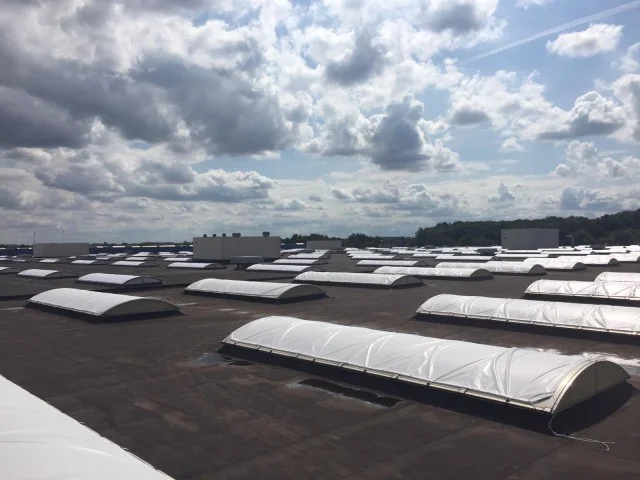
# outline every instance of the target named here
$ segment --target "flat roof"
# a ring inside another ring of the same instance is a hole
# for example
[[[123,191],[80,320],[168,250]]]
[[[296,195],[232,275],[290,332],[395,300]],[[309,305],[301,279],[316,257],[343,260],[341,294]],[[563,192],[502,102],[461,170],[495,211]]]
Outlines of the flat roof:
[[[15,295],[0,297],[0,374],[176,479],[337,478],[361,479],[488,478],[536,479],[565,476],[569,478],[632,478],[640,472],[636,421],[640,414],[640,395],[633,394],[640,385],[640,342],[634,339],[612,339],[584,332],[545,331],[524,326],[442,319],[418,320],[414,312],[429,297],[442,293],[521,298],[532,277],[497,277],[483,282],[425,279],[423,289],[367,290],[336,286],[323,287],[330,298],[311,302],[268,304],[235,299],[183,295],[184,285],[203,278],[228,278],[265,281],[290,277],[234,270],[178,271],[159,265],[143,272],[167,282],[167,287],[138,291],[134,295],[156,297],[180,305],[182,315],[141,321],[95,324],[49,312],[23,308],[25,293],[62,287],[97,288],[67,280],[19,279],[12,275],[0,276],[0,292],[12,291]],[[326,367],[253,357],[242,361],[215,363],[222,339],[247,322],[269,315],[282,315],[491,345],[539,348],[565,354],[605,354],[624,364],[632,376],[627,384],[563,413],[554,420],[554,429],[561,433],[615,442],[608,453],[601,445],[551,436],[546,427],[548,419],[519,409],[412,386],[400,386],[385,380],[366,380],[354,374],[338,374]],[[583,272],[549,272],[548,279],[591,281],[608,267],[589,267]],[[90,265],[64,266],[79,274],[95,272],[139,274],[140,269]],[[326,269],[333,271],[357,271],[356,260],[334,253]],[[640,272],[640,264],[624,264],[614,271]]]

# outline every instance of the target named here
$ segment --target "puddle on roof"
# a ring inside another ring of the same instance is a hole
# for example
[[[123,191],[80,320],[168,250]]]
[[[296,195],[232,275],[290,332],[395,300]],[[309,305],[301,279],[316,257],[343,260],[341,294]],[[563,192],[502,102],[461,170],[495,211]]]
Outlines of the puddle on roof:
[[[210,366],[221,365],[244,366],[252,365],[254,363],[244,360],[237,359],[226,355],[222,355],[214,352],[204,354],[197,358],[193,360],[186,362],[188,365],[197,366]]]
[[[391,408],[402,401],[396,398],[380,395],[374,392],[366,390],[350,387],[333,382],[315,378],[308,378],[288,386],[295,388],[301,386],[306,386],[323,390],[330,393],[343,397],[358,400],[369,404],[387,408]]]

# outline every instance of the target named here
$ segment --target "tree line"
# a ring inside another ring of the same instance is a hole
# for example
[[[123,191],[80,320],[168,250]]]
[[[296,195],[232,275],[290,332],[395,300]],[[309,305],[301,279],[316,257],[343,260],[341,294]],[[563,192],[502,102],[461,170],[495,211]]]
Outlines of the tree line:
[[[597,218],[590,218],[579,216],[561,217],[553,216],[537,219],[529,219],[486,221],[470,221],[442,222],[430,227],[420,227],[413,237],[392,237],[372,236],[362,233],[353,233],[345,239],[344,246],[362,248],[377,246],[465,246],[463,245],[476,246],[501,245],[501,230],[511,228],[555,228],[559,229],[560,243],[566,245],[570,243],[568,236],[572,235],[576,245],[608,244],[627,245],[640,243],[640,209],[633,211],[625,211],[613,214],[607,214]],[[304,243],[308,240],[334,239],[338,238],[316,233],[305,235],[295,234],[288,238],[283,238],[283,243]]]

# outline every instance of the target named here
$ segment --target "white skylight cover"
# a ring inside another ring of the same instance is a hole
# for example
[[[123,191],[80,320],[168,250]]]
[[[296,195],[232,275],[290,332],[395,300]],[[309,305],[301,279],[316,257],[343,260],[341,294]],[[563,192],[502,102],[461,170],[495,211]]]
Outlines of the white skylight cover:
[[[170,480],[172,479],[109,440],[103,437],[0,375],[0,437],[2,441],[0,452],[0,478],[7,480],[30,479],[65,480],[75,479],[92,480],[134,479],[139,480]]]
[[[436,261],[449,261],[472,262],[484,262],[492,260],[493,256],[468,255],[458,255],[442,254],[435,257]]]
[[[292,259],[313,259],[328,258],[329,256],[329,252],[325,251],[319,251],[321,252],[302,253],[294,254],[287,257],[287,258]]]
[[[61,259],[57,258],[45,258],[47,259],[42,259],[37,263],[56,263],[60,262]]]
[[[549,253],[526,254],[513,254],[506,252],[501,253],[497,253],[494,258],[499,259],[503,258],[507,259],[509,258],[520,259],[540,259],[549,257]]]
[[[162,300],[145,297],[141,297],[69,288],[60,288],[47,291],[34,296],[27,302],[39,305],[53,307],[95,316],[103,316],[108,315],[110,311],[125,304],[133,302],[144,302],[144,304],[152,303],[162,304],[161,310],[174,310],[177,308],[170,303]],[[159,311],[157,307],[153,311]]]
[[[317,272],[307,271],[297,276],[294,280],[299,282],[322,283],[351,284],[361,285],[384,286],[418,285],[422,283],[417,278],[402,274],[395,274],[361,273],[339,272]],[[410,268],[408,267],[390,267],[393,268]]]
[[[349,257],[355,260],[393,260],[401,258],[399,255],[391,255],[377,254],[367,253],[365,254],[354,254]]]
[[[418,266],[425,263],[418,260],[359,260],[356,265],[362,267],[392,266],[403,267],[413,267]]]
[[[284,259],[278,259],[273,262],[273,264],[286,265],[321,265],[329,263],[325,260],[321,259],[303,259],[288,258]]]
[[[133,256],[125,258],[125,261],[140,262],[144,261],[155,260],[155,257],[141,256]]]
[[[442,294],[430,298],[418,308],[417,313],[430,315],[459,317],[507,322],[599,331],[636,335],[640,334],[640,309],[633,307],[528,300]]]
[[[333,364],[337,366],[392,377],[396,379],[488,398],[522,404],[534,408],[551,411],[564,381],[595,361],[579,356],[568,356],[519,348],[508,348],[384,331],[305,320],[289,317],[274,316],[255,320],[233,331],[223,342],[249,348],[256,348],[305,360]]]
[[[596,282],[617,282],[636,283],[640,284],[640,273],[634,272],[601,272],[595,279]]]
[[[78,260],[74,260],[69,264],[80,265],[103,265],[108,263],[104,260],[100,259],[92,259],[94,260],[86,259],[82,259]]]
[[[491,261],[484,263],[466,263],[446,262],[438,263],[436,268],[453,268],[476,269],[481,268],[495,274],[532,275],[541,275],[546,273],[546,271],[543,267],[536,263],[513,262],[503,261]]]
[[[117,261],[110,264],[113,266],[119,266],[140,267],[145,267],[158,266],[155,263],[146,261]]]
[[[613,265],[618,265],[619,261],[611,255],[586,255],[584,256],[561,256],[557,258],[562,259],[566,259],[578,261],[588,266]]]
[[[490,273],[482,268],[466,268],[459,266],[452,268],[448,268],[408,267],[398,267],[384,266],[375,270],[373,274],[402,275],[409,275],[417,277],[440,278],[493,278]]]
[[[40,278],[45,278],[49,276],[54,276],[62,272],[56,270],[32,269],[28,269],[22,271],[17,274],[17,276],[27,277]]]
[[[223,269],[227,268],[224,265],[215,263],[208,263],[186,262],[182,261],[168,264],[167,268],[193,269]]]
[[[320,268],[313,265],[303,265],[281,264],[255,264],[250,266],[245,270],[249,271],[270,272],[288,272],[299,273],[307,271],[314,268],[321,272]]]
[[[216,279],[209,278],[197,281],[187,287],[185,291],[194,292],[254,297],[268,299],[273,299],[286,298],[290,296],[295,297],[297,292],[305,296],[313,294],[321,295],[324,291],[312,285],[300,285],[288,283],[281,283]]]
[[[640,301],[640,284],[621,282],[596,282],[574,281],[550,280],[537,280],[526,289],[525,294],[534,295],[550,295],[575,297],[596,298],[633,301]]]
[[[191,258],[181,257],[171,257],[167,256],[162,259],[165,262],[174,262],[172,263],[179,262],[190,262],[191,260]]]
[[[579,270],[583,270],[587,267],[583,263],[573,258],[566,258],[562,259],[556,258],[531,258],[523,260],[523,263],[531,263],[538,264],[542,266],[547,270],[567,270],[572,271]]]
[[[640,262],[640,253],[636,252],[626,253],[615,253],[610,255],[621,263],[636,263]]]
[[[81,276],[77,279],[77,283],[98,284],[121,286],[134,284],[138,285],[145,284],[162,284],[163,282],[157,278],[142,276],[102,273],[92,273]]]

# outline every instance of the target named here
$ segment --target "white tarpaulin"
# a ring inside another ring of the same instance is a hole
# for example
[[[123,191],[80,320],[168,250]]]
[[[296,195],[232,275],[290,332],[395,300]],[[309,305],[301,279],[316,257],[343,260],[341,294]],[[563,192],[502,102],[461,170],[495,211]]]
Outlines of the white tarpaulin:
[[[572,258],[558,259],[560,258],[529,258],[523,260],[523,263],[530,263],[539,264],[547,270],[567,270],[572,271],[585,270],[586,266],[582,263]]]
[[[583,256],[561,256],[557,259],[566,259],[574,261],[578,261],[588,266],[613,265],[618,265],[619,261],[611,255],[587,255]]]
[[[640,273],[632,272],[601,272],[595,279],[596,282],[617,282],[636,283],[640,284]]]
[[[561,398],[566,390],[568,382],[592,365],[596,360],[519,348],[508,348],[384,331],[276,316],[257,319],[235,330],[225,339],[224,343],[295,357],[305,360],[332,364],[339,367],[360,369],[367,373],[382,374],[396,379],[459,392],[551,412],[562,406]],[[629,377],[618,365],[610,364],[618,376],[608,383],[620,383]]]
[[[257,264],[249,266],[245,269],[248,271],[273,272],[285,272],[300,273],[308,271],[323,271],[323,269],[317,266],[309,265],[283,264]]]
[[[526,289],[525,294],[532,295],[567,296],[574,297],[597,298],[617,300],[636,301],[640,301],[640,284],[621,282],[596,282],[574,281],[550,280],[537,280]]]
[[[425,264],[425,262],[418,260],[381,260],[377,259],[375,260],[361,260],[357,262],[356,266],[363,267],[391,266],[406,267],[415,267],[420,266]]]
[[[526,259],[530,258],[539,259],[548,258],[549,255],[547,253],[527,254],[516,254],[505,252],[496,254],[494,258],[497,260],[506,259]]]
[[[72,273],[55,270],[35,269],[26,269],[16,275],[21,277],[42,278],[56,278],[75,277],[76,275]]]
[[[167,264],[167,268],[193,269],[223,269],[227,268],[224,265],[215,263],[208,263],[186,262],[177,262],[173,263]]]
[[[77,283],[104,285],[124,286],[131,285],[153,285],[157,284],[160,285],[164,283],[160,280],[152,277],[103,273],[92,273],[81,276],[77,279]]]
[[[443,254],[435,256],[435,260],[440,261],[445,261],[450,262],[454,261],[465,262],[486,262],[492,260],[493,256],[468,255],[458,255]]]
[[[110,264],[113,266],[117,266],[138,267],[153,267],[158,266],[156,263],[144,261],[117,261]]]
[[[125,295],[68,288],[58,288],[41,293],[31,298],[28,303],[67,310],[95,316],[114,316],[145,313],[153,313],[173,311],[179,309],[174,305],[163,300],[146,297],[140,297]]]
[[[254,297],[273,300],[294,298],[310,296],[320,296],[325,294],[324,290],[312,285],[302,285],[287,283],[281,283],[215,279],[210,278],[197,281],[188,286],[185,291],[196,293],[205,293],[222,295]]]
[[[78,260],[74,260],[70,262],[70,264],[75,265],[104,265],[108,264],[108,262],[104,260],[98,259],[91,260],[87,259],[80,259]]]
[[[633,307],[571,303],[515,299],[440,294],[428,300],[418,308],[417,313],[426,315],[447,316],[530,324],[577,329],[591,330],[636,335],[640,332],[640,309]]]
[[[448,268],[408,267],[392,267],[386,266],[375,269],[374,274],[382,274],[411,275],[416,277],[431,278],[460,278],[489,279],[493,278],[491,274],[482,268],[465,268],[460,265],[453,268]]]
[[[6,480],[171,480],[169,477],[107,439],[6,379],[0,375],[0,479]]]
[[[273,262],[273,264],[292,265],[324,265],[328,263],[325,259],[303,259],[287,258],[285,259],[278,259]]]
[[[621,263],[636,263],[640,262],[640,254],[636,252],[634,253],[630,253],[626,254],[622,253],[617,253],[610,255]]]
[[[402,274],[394,274],[382,275],[375,273],[326,272],[306,272],[295,277],[294,281],[300,282],[319,283],[329,283],[392,287],[397,286],[422,285],[422,282],[415,277]],[[409,267],[388,267],[391,268],[411,268]]]
[[[484,263],[466,263],[446,262],[438,263],[435,268],[452,268],[475,269],[484,269],[493,274],[530,275],[542,275],[546,274],[546,270],[538,264],[534,263],[513,262],[503,261],[491,261]]]

